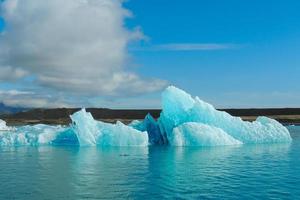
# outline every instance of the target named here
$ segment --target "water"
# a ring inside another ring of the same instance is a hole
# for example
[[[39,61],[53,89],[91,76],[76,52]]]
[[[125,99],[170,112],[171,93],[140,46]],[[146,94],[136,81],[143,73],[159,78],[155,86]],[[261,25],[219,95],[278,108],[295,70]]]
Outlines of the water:
[[[88,147],[84,148],[74,147],[53,147],[49,146],[39,147],[14,147],[0,148],[0,199],[20,199],[24,200],[47,199],[148,199],[166,198],[189,199],[247,199],[251,198],[268,199],[296,199],[300,197],[300,127],[289,127],[293,139],[293,143],[260,145],[249,145],[222,147],[206,148],[152,147],[110,148]]]

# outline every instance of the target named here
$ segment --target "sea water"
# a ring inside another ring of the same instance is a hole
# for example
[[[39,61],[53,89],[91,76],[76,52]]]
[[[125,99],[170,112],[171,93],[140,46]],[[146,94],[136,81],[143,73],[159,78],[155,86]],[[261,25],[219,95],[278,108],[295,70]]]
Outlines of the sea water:
[[[0,147],[0,199],[20,199],[24,200],[59,199],[163,199],[175,198],[184,199],[300,199],[300,126],[288,126],[289,131],[293,139],[291,143],[267,144],[253,144],[213,147],[183,147],[161,146],[131,147],[101,147],[93,146],[89,147],[69,146],[38,146]]]

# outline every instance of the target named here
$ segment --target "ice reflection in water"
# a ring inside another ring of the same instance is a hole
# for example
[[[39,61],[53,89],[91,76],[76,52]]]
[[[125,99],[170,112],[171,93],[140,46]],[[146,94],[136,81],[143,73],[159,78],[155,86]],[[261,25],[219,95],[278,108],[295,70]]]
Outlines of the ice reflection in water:
[[[152,147],[108,147],[104,148],[90,147],[83,148],[73,147],[33,147],[1,148],[0,153],[1,158],[0,167],[0,186],[1,190],[0,199],[74,199],[125,198],[136,199],[145,198],[149,199],[166,198],[225,198],[229,199],[252,198],[296,198],[299,194],[300,176],[299,157],[300,145],[299,140],[295,140],[291,143],[266,145],[250,145],[206,148]]]

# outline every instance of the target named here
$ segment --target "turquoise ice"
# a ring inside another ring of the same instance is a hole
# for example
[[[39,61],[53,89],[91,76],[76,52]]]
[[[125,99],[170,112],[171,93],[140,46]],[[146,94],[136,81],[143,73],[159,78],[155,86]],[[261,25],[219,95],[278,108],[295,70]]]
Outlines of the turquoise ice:
[[[291,139],[289,132],[286,127],[285,127],[275,120],[265,117],[258,117],[256,121],[252,122],[243,121],[240,117],[234,117],[225,112],[216,110],[213,106],[201,100],[197,97],[194,98],[185,92],[173,86],[169,86],[162,94],[162,106],[163,110],[160,116],[159,121],[162,131],[165,132],[171,145],[185,145],[191,143],[184,141],[174,142],[173,138],[181,138],[188,141],[195,139],[193,145],[205,146],[228,145],[234,144],[233,139],[245,144],[254,143],[268,143],[289,142]],[[200,138],[196,138],[198,133],[203,137],[210,138],[216,138],[214,139],[210,139],[210,143],[205,143]],[[189,122],[194,122],[193,127],[185,123]],[[218,136],[223,135],[221,141]]]
[[[94,120],[91,114],[82,109],[82,110],[77,112],[70,116],[72,120],[72,128],[76,135],[81,146],[96,146],[94,145],[103,146],[148,146],[148,136],[146,132],[142,132],[124,124],[120,122],[113,124],[106,123]]]
[[[147,114],[144,120],[143,121],[135,120],[130,123],[129,126],[131,126],[136,129],[140,131],[146,131],[148,134],[149,144],[154,145],[161,145],[168,144],[168,142],[167,138],[161,131],[159,123],[150,115],[152,114]]]
[[[70,116],[72,123],[68,126],[54,126],[39,124],[40,125],[28,126],[10,127],[6,125],[5,121],[0,120],[0,146],[16,146],[29,145],[33,146],[44,145],[69,145],[92,146],[137,146],[160,145],[185,146],[216,146],[267,143],[273,143],[290,142],[291,138],[288,129],[275,120],[265,117],[258,117],[256,121],[252,122],[243,121],[241,118],[232,116],[225,112],[218,111],[211,105],[201,100],[197,97],[194,98],[184,91],[170,85],[162,94],[162,111],[157,121],[149,113],[143,121],[134,120],[131,124],[126,125],[121,122],[114,124],[106,123],[95,120],[91,114],[84,109],[77,112]]]
[[[56,138],[60,133],[66,129],[62,126],[54,126],[39,124],[37,125],[31,126],[29,125],[17,127],[7,127],[6,130],[1,130],[0,133],[0,146],[21,146],[28,145],[32,146],[47,145],[52,144],[52,141],[56,139]]]
[[[222,130],[222,129],[200,123],[192,122],[188,122],[180,125],[174,128],[171,135],[169,135],[168,140],[169,138],[169,143],[174,146],[204,146],[202,147],[209,146],[216,146],[235,145],[239,145],[243,143],[235,139]]]
[[[16,127],[1,126],[0,137],[0,146],[21,146],[28,145],[32,146],[49,145],[69,145],[92,146],[148,146],[148,136],[146,132],[142,132],[135,129],[120,122],[113,124],[106,123],[94,120],[91,114],[82,109],[83,110],[77,112],[70,116],[72,120],[72,124],[69,126],[53,126],[41,124],[30,126],[31,125]]]

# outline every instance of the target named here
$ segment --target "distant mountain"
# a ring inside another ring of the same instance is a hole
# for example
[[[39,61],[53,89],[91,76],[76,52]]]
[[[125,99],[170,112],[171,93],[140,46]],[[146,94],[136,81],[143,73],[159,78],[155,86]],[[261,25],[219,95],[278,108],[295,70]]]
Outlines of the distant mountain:
[[[20,112],[29,110],[28,108],[16,107],[7,106],[3,103],[0,102],[0,114],[12,114]]]

